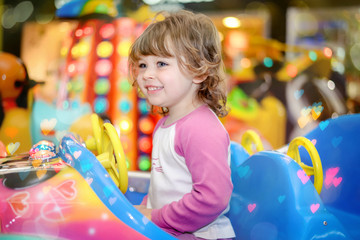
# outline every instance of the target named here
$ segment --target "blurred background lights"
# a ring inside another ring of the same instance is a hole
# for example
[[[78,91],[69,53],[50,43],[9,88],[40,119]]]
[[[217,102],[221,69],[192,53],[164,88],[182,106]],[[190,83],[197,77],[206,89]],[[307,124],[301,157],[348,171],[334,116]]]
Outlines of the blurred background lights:
[[[335,87],[335,83],[331,80],[328,80],[327,83],[327,85],[330,90],[334,90],[336,86]]]
[[[309,57],[312,61],[316,61],[317,59],[317,53],[314,51],[309,51],[308,55]]]
[[[102,97],[97,97],[94,102],[94,109],[95,113],[100,114],[101,114],[107,111],[108,105],[108,100],[106,98]]]
[[[140,155],[138,162],[139,160],[139,168],[141,171],[145,171],[150,170],[151,165],[150,158],[148,156],[142,155],[141,157]]]
[[[133,125],[132,120],[126,117],[122,117],[124,118],[121,118],[119,122],[120,132],[123,134],[127,134],[132,131],[133,127]]]
[[[84,33],[83,29],[80,28],[76,30],[75,33],[74,33],[77,38],[78,38],[82,37]]]
[[[342,47],[338,47],[336,51],[336,53],[337,57],[341,60],[344,60],[346,55],[345,49]]]
[[[132,106],[131,102],[127,99],[122,99],[119,103],[119,108],[121,112],[125,114],[129,113],[132,107]]]
[[[120,42],[117,47],[117,51],[120,56],[127,57],[129,52],[130,46],[131,48],[132,42],[129,40],[125,40],[121,42]]]
[[[271,58],[267,57],[265,57],[263,61],[264,66],[270,68],[273,66],[273,60]]]
[[[61,8],[62,6],[68,2],[72,1],[70,0],[54,0],[54,4],[57,9]]]
[[[79,49],[79,53],[80,57],[84,57],[88,55],[90,51],[90,43],[87,41],[82,40],[82,42],[81,40],[78,44]]]
[[[338,72],[342,74],[344,74],[345,70],[345,67],[343,63],[339,61],[338,61],[334,58],[332,58],[331,61],[331,65],[333,70]]]
[[[12,7],[8,7],[2,14],[1,19],[2,25],[5,29],[9,29],[13,27],[18,22],[25,22],[33,13],[34,7],[31,1],[23,1],[16,5],[13,9]]]
[[[96,74],[100,76],[106,76],[110,74],[112,70],[112,64],[110,60],[108,59],[101,59],[96,62],[95,69]]]
[[[350,49],[350,57],[352,62],[354,66],[357,70],[360,70],[360,43],[357,43],[353,45]]]
[[[243,58],[240,60],[240,64],[242,68],[247,68],[251,67],[252,63],[251,65],[251,60],[248,58]]]
[[[84,27],[84,28],[83,32],[84,36],[88,36],[92,34],[94,30],[93,27],[89,26],[88,26]]]
[[[225,17],[222,21],[223,25],[228,28],[237,28],[241,26],[241,22],[238,18],[234,17]]]
[[[90,48],[90,44],[86,41],[80,41],[71,48],[71,54],[74,59],[75,59],[86,56],[89,54]]]
[[[247,36],[243,33],[238,31],[233,30],[229,32],[227,36],[226,43],[229,47],[236,51],[243,51],[248,48],[248,44],[249,45]]]
[[[14,18],[19,22],[24,22],[32,15],[34,8],[32,2],[28,1],[21,1],[14,9]]]
[[[142,152],[150,154],[152,149],[152,145],[151,138],[148,136],[142,136],[141,138],[140,136],[139,143],[138,141],[140,151],[142,151]]]
[[[298,71],[297,67],[292,64],[288,64],[286,68],[286,71],[289,76],[293,78],[294,77],[297,75]]]
[[[131,85],[127,79],[123,79],[120,83],[120,87],[119,85],[121,92],[126,93],[130,91],[132,86]]]
[[[69,76],[71,77],[75,75],[76,73],[76,63],[73,61],[69,63],[67,67],[67,71]]]
[[[110,89],[110,84],[108,79],[106,78],[99,78],[95,83],[95,88],[94,86],[95,92],[96,94],[100,95],[104,95],[108,93]]]
[[[96,52],[99,57],[103,58],[107,58],[111,56],[113,52],[113,44],[111,42],[107,41],[103,41],[99,43],[96,49]]]
[[[324,56],[328,58],[331,58],[332,56],[332,50],[328,47],[324,47],[323,52]]]
[[[109,39],[113,37],[115,33],[115,28],[113,24],[109,23],[108,24],[104,24],[100,29],[99,32],[100,36],[104,39]]]
[[[142,117],[139,121],[139,128],[142,133],[147,134],[151,134],[155,126],[154,123],[152,119],[148,117]]]
[[[138,103],[138,108],[140,112],[140,113],[144,115],[148,113],[150,109],[149,110],[149,106],[146,101],[147,100],[141,99],[140,99]]]
[[[80,79],[77,81],[72,81],[72,85],[71,90],[72,91],[76,93],[81,93],[83,91],[83,87],[84,87],[83,81],[81,81]]]

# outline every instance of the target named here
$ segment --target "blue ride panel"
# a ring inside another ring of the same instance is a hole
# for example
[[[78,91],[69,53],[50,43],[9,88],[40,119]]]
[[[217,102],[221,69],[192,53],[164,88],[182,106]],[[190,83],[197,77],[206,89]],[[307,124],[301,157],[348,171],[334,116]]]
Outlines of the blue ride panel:
[[[360,146],[360,114],[355,114],[351,115],[346,115],[320,122],[319,126],[304,136],[313,142],[319,154],[322,163],[324,175],[324,183],[320,196],[329,211],[335,215],[354,239],[360,239]],[[300,149],[301,160],[306,164],[312,166],[311,161],[305,149]]]
[[[329,213],[309,178],[305,174],[303,170],[296,162],[286,155],[273,151],[263,151],[241,160],[232,158],[231,166],[234,189],[230,204],[230,212],[226,215],[230,218],[236,233],[236,239],[268,240],[275,239],[307,240],[310,239],[351,239],[342,225],[333,214]],[[232,143],[232,157],[239,156],[245,158],[246,155],[239,145]]]

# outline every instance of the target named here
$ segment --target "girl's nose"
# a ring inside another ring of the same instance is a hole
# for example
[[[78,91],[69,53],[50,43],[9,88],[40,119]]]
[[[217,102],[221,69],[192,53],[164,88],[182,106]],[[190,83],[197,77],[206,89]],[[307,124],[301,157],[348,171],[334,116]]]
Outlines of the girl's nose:
[[[145,80],[152,79],[153,79],[155,75],[155,70],[154,72],[153,68],[149,67],[148,66],[144,72],[143,76]]]

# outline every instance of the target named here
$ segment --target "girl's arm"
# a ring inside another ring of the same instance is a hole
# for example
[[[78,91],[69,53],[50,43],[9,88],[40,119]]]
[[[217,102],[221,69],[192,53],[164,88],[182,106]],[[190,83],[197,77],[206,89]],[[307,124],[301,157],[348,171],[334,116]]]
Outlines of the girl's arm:
[[[221,125],[219,126],[208,125],[203,120],[198,124],[191,123],[187,126],[182,126],[177,133],[177,137],[175,140],[175,148],[178,154],[184,157],[189,170],[192,176],[193,184],[193,188],[191,192],[185,195],[179,201],[170,203],[159,209],[152,210],[152,221],[165,230],[176,235],[186,232],[193,232],[215,220],[228,206],[233,187],[231,180],[231,173],[228,161],[229,148],[230,142],[228,135]]]

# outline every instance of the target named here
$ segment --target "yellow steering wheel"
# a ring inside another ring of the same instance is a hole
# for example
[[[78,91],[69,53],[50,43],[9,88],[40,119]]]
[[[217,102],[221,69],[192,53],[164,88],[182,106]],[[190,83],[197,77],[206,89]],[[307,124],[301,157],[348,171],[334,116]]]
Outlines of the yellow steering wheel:
[[[255,145],[256,149],[257,152],[265,150],[264,149],[264,148],[261,140],[259,136],[255,131],[251,130],[248,130],[243,133],[241,141],[241,144],[250,155],[254,154],[253,149],[253,145]]]
[[[289,147],[287,153],[287,155],[296,161],[304,170],[307,175],[310,176],[314,175],[314,186],[318,193],[319,195],[321,191],[323,184],[323,170],[320,158],[318,152],[315,147],[312,143],[311,141],[304,137],[296,137],[290,142]],[[313,167],[311,167],[301,162],[299,151],[299,146],[303,146],[307,150],[312,161]]]
[[[120,139],[114,126],[109,123],[101,124],[102,122],[100,118],[95,114],[91,115],[92,126],[94,134],[94,138],[90,138],[90,139],[86,141],[86,145],[89,150],[96,150],[98,155],[96,157],[108,172],[110,177],[123,193],[127,192],[128,184],[128,176],[126,160],[125,154],[121,144]]]

